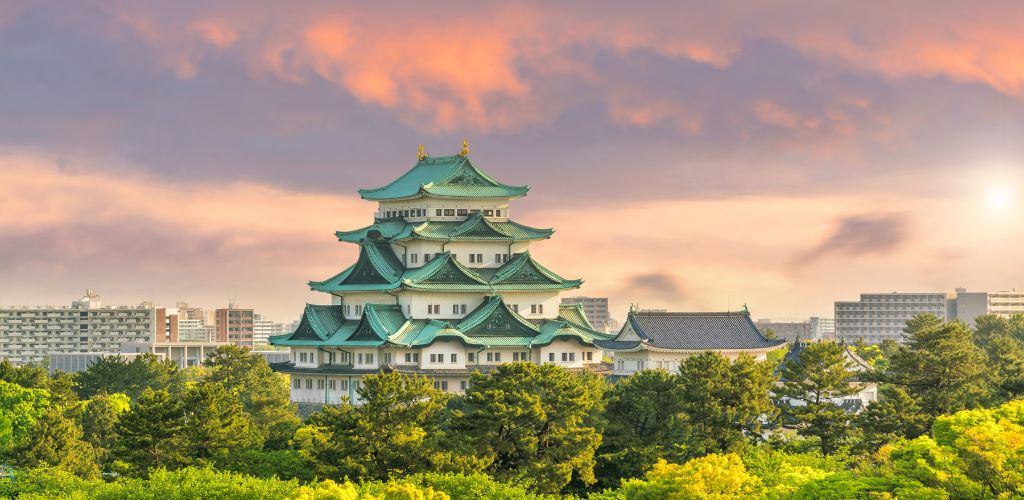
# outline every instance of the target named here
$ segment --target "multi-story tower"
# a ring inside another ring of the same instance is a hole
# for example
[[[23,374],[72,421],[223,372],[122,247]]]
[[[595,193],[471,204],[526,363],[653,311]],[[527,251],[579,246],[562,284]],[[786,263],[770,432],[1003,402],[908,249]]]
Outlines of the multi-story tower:
[[[930,313],[945,321],[951,317],[946,293],[907,293],[893,292],[887,293],[861,294],[859,301],[835,301],[835,333],[837,340],[851,342],[857,339],[861,339],[870,344],[878,344],[887,338],[902,343],[904,329],[908,320],[919,314]]]
[[[357,262],[333,277],[309,283],[312,289],[332,295],[332,305],[308,305],[295,332],[270,338],[270,344],[290,347],[290,362],[274,364],[274,369],[291,375],[293,402],[338,403],[344,395],[356,402],[355,390],[363,376],[383,370],[430,375],[439,389],[455,392],[465,391],[472,371],[485,372],[505,362],[553,363],[575,370],[606,370],[594,341],[608,336],[593,329],[579,305],[559,306],[559,293],[580,287],[581,281],[562,278],[536,261],[527,249],[532,242],[549,238],[554,230],[532,228],[510,220],[510,202],[527,194],[528,188],[502,184],[471,163],[466,145],[457,156],[431,157],[421,154],[414,168],[382,188],[358,191],[363,199],[379,203],[373,224],[360,229],[335,233],[340,241],[359,246]]]
[[[14,364],[37,363],[43,362],[47,356],[56,353],[68,354],[73,353],[117,352],[122,344],[134,342],[152,342],[156,332],[164,333],[162,324],[157,327],[154,309],[147,305],[133,306],[103,307],[98,295],[88,290],[83,298],[72,303],[71,307],[42,306],[38,307],[0,307],[0,359],[8,359]]]
[[[216,341],[230,343],[242,347],[252,348],[254,344],[254,314],[253,309],[238,308],[234,303],[230,303],[228,309],[215,309]]]

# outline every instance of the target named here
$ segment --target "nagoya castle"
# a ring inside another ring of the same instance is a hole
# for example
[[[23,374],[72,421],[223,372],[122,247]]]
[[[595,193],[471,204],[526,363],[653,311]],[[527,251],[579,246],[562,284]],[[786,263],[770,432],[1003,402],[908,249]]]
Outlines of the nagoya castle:
[[[358,190],[361,198],[379,204],[371,226],[335,233],[340,242],[359,246],[357,262],[331,277],[308,283],[313,290],[331,295],[331,305],[307,305],[295,332],[270,338],[271,344],[290,348],[289,362],[273,364],[273,368],[290,376],[293,402],[339,403],[345,398],[358,403],[357,389],[363,376],[384,371],[428,375],[438,389],[458,393],[466,390],[471,372],[486,372],[507,362],[553,363],[571,370],[609,371],[611,366],[601,362],[601,349],[594,343],[611,337],[592,328],[579,305],[560,305],[559,294],[581,286],[580,279],[566,279],[538,262],[529,251],[531,243],[550,238],[554,230],[530,227],[513,221],[509,203],[528,194],[529,187],[503,184],[472,163],[466,142],[455,156],[429,157],[421,149],[414,167],[382,188]]]

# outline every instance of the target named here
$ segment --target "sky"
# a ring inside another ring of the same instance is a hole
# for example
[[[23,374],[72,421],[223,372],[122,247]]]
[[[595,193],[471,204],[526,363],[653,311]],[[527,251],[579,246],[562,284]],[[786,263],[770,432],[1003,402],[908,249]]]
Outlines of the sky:
[[[480,2],[38,1],[0,0],[0,304],[65,304],[92,288],[111,304],[179,301],[215,308],[233,300],[282,321],[298,317],[305,302],[326,303],[328,297],[310,292],[305,282],[327,278],[354,262],[356,247],[335,241],[333,231],[365,226],[375,205],[357,198],[356,189],[382,186],[413,166],[419,143],[433,156],[454,154],[468,137],[474,163],[504,182],[533,188],[511,208],[516,221],[557,231],[530,250],[543,264],[566,277],[586,280],[579,294],[611,297],[612,316],[622,319],[630,304],[680,311],[736,310],[746,303],[755,318],[830,317],[834,300],[853,300],[861,292],[1024,289],[1024,22],[1024,2],[834,2],[830,1],[700,2]]]

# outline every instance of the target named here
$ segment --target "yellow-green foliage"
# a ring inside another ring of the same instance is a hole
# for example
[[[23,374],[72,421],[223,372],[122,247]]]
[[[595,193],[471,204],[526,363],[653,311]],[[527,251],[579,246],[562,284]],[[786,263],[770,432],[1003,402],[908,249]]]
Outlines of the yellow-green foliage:
[[[761,479],[748,473],[739,456],[735,454],[712,454],[691,460],[681,465],[668,463],[663,460],[659,461],[647,475],[645,480],[632,479],[624,482],[622,488],[611,496],[615,498],[641,499],[722,499],[760,497],[763,493],[764,487]]]

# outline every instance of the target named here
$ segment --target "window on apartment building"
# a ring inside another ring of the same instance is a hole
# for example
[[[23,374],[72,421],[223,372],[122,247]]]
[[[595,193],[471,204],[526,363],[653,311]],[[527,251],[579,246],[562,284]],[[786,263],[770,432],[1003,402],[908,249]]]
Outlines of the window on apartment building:
[[[293,387],[296,389],[301,389],[301,379],[297,378],[296,378],[294,379],[293,380]]]
[[[444,209],[444,216],[455,216],[455,209]]]
[[[312,389],[312,385],[313,379],[306,379],[306,383],[305,385],[306,389]]]
[[[457,353],[451,353],[450,356],[450,362],[453,363],[457,363],[458,357]]]
[[[457,215],[460,216],[467,216],[468,214],[468,209],[457,209]]]

